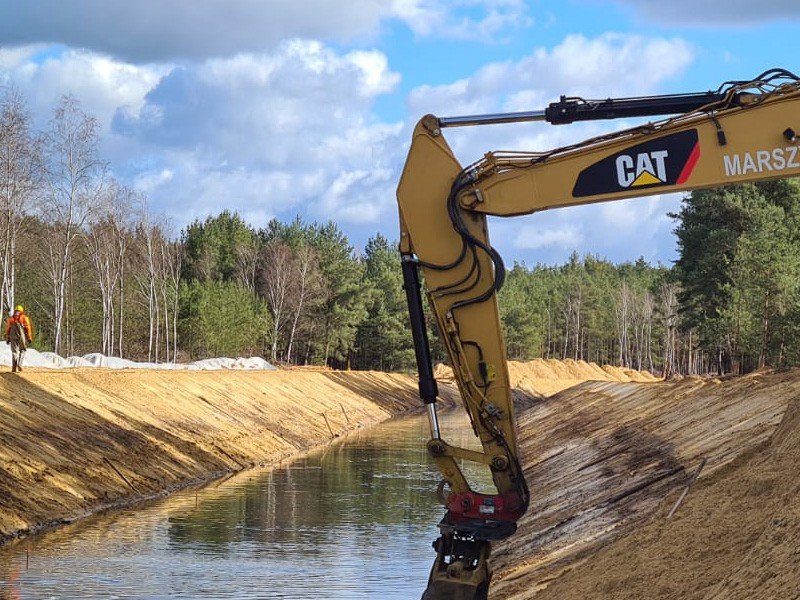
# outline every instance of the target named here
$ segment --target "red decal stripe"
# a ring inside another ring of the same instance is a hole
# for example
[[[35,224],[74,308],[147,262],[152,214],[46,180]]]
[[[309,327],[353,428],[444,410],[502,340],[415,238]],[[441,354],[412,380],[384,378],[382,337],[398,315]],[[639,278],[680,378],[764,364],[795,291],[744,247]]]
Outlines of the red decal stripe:
[[[676,182],[676,186],[685,183],[690,176],[700,156],[700,152],[699,141],[694,147]]]

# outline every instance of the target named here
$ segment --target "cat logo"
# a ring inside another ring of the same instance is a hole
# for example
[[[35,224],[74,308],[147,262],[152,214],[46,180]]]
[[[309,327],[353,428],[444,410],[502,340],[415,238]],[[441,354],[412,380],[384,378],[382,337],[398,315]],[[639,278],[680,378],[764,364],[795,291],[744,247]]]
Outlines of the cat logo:
[[[618,152],[607,156],[592,164],[579,173],[573,189],[573,197],[585,197],[606,195],[666,186],[682,185],[689,180],[700,157],[697,129],[689,129],[664,136],[622,149]]]
[[[669,154],[668,150],[658,150],[647,153],[638,153],[635,158],[625,154],[619,155],[616,159],[616,166],[617,180],[620,186],[625,188],[667,183],[665,161]]]

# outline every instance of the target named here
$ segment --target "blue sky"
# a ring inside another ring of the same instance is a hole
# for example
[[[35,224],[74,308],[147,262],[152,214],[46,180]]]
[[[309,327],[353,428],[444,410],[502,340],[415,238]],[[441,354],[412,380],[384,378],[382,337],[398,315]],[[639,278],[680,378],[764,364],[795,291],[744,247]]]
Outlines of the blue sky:
[[[358,247],[378,230],[393,240],[397,235],[394,192],[414,122],[426,112],[447,116],[485,112],[540,109],[563,93],[601,97],[708,90],[726,80],[748,78],[776,65],[798,72],[800,4],[797,0],[671,0],[565,0],[557,2],[510,0],[302,0],[190,0],[119,2],[100,0],[0,0],[0,85],[12,85],[25,94],[37,125],[44,128],[61,93],[73,93],[86,111],[97,117],[103,131],[103,151],[115,176],[148,196],[152,210],[167,217],[176,229],[227,208],[237,211],[257,227],[273,217],[287,220],[298,214],[309,220],[335,219]],[[666,263],[676,257],[671,221],[665,214],[678,208],[678,197],[652,198],[557,210],[515,219],[493,219],[491,237],[507,261],[558,263],[575,250],[621,261],[642,257]],[[544,150],[630,124],[615,122],[556,127],[541,123],[452,130],[445,135],[465,165],[492,149]]]

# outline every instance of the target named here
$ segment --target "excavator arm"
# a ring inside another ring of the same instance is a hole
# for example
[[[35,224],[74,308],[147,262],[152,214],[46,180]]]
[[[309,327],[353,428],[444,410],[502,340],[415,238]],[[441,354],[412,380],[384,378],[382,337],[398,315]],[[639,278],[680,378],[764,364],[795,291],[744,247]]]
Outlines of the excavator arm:
[[[753,80],[726,82],[716,92],[637,98],[590,100],[563,97],[543,111],[445,118],[427,115],[417,124],[397,191],[400,221],[402,267],[419,373],[420,395],[427,408],[432,437],[426,446],[443,477],[438,494],[447,511],[439,526],[442,534],[434,543],[437,555],[423,600],[486,598],[491,575],[487,562],[491,541],[510,536],[529,505],[529,492],[519,460],[513,401],[496,297],[506,275],[502,260],[489,241],[486,216],[516,216],[558,207],[677,192],[734,183],[800,175],[800,80],[790,72],[774,68]],[[447,127],[543,120],[554,123],[678,113],[673,117],[545,152],[491,152],[467,168],[461,167],[441,132]],[[461,398],[483,450],[475,451],[450,445],[442,438],[435,404],[438,391],[431,364],[422,299],[423,287],[446,349]],[[459,465],[462,460],[480,463],[490,470],[497,494],[474,492]]]

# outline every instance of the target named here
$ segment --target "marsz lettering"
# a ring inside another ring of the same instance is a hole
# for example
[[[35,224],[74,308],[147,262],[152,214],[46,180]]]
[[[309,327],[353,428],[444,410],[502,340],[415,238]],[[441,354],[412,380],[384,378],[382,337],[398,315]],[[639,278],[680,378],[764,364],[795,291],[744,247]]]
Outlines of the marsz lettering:
[[[729,177],[744,175],[750,173],[759,173],[789,169],[800,168],[800,146],[788,146],[783,148],[776,148],[772,150],[758,150],[753,153],[749,152],[731,155],[723,155],[725,175]]]

